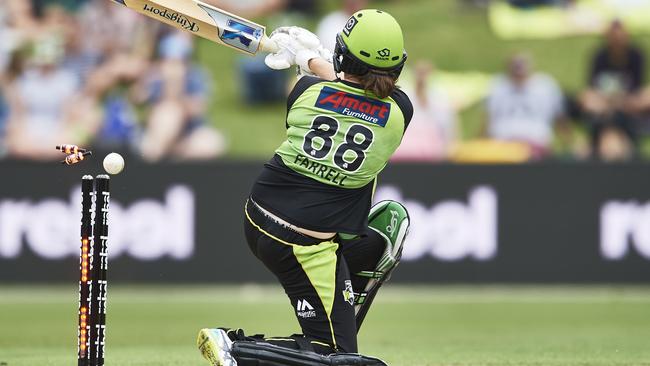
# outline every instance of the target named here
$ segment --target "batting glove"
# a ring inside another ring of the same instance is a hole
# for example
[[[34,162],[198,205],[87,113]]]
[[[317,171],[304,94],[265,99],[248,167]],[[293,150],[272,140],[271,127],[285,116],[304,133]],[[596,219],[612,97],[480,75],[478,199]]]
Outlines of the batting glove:
[[[270,54],[266,57],[265,62],[271,69],[280,70],[286,69],[296,64],[305,71],[309,71],[308,61],[316,57],[320,57],[322,48],[321,43],[317,36],[305,29],[298,27],[282,27],[275,30],[270,36],[271,40],[275,41],[279,48],[278,52]]]

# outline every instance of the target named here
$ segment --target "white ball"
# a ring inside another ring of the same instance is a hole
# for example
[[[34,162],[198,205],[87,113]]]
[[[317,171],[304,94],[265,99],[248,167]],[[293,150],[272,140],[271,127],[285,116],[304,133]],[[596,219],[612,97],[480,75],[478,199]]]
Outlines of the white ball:
[[[113,175],[119,174],[123,170],[125,165],[125,161],[121,155],[117,153],[110,153],[104,158],[103,162],[103,166],[106,172]]]

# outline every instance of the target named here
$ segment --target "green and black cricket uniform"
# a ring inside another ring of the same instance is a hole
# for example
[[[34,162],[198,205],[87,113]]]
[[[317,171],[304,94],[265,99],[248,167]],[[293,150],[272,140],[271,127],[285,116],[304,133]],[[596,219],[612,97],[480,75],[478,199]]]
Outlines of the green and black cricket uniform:
[[[255,255],[276,275],[289,297],[304,334],[315,343],[328,345],[337,352],[357,352],[356,327],[354,309],[354,288],[365,288],[364,280],[350,274],[374,269],[385,248],[384,240],[368,227],[368,218],[377,177],[399,145],[413,113],[412,106],[406,94],[399,90],[383,100],[369,96],[359,85],[344,81],[325,81],[317,78],[303,77],[289,96],[287,118],[287,138],[264,168],[254,185],[246,209],[245,230],[248,243]],[[298,227],[314,231],[356,235],[357,239],[344,241],[338,235],[327,242],[303,235],[279,223],[263,211],[268,212]]]

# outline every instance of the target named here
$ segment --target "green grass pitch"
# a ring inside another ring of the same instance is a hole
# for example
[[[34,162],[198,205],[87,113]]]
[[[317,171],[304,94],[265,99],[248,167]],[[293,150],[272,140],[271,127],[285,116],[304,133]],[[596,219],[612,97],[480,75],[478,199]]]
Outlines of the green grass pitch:
[[[431,365],[650,365],[650,287],[409,287],[389,286],[379,297],[360,335],[361,352],[383,358],[392,366]],[[195,347],[195,337],[200,328],[210,326],[238,326],[254,333],[285,335],[299,331],[292,311],[280,288],[251,286],[231,287],[131,286],[109,285],[106,364],[110,366],[148,365],[165,366],[177,365],[196,366],[205,365]],[[64,287],[34,287],[0,286],[0,364],[10,366],[68,366],[76,364],[77,287],[72,285]]]

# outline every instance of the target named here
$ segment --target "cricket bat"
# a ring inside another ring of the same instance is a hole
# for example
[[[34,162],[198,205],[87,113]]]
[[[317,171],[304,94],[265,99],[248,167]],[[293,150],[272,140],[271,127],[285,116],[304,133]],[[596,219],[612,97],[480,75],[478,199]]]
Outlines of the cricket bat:
[[[266,34],[266,27],[197,0],[111,0],[116,3],[127,7],[147,16],[172,26],[189,32],[214,42],[228,46],[246,54],[254,55],[259,52],[274,53],[278,51],[278,47]]]

